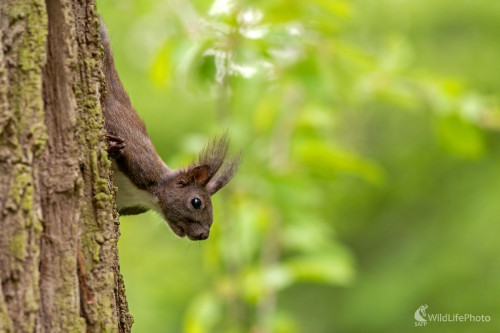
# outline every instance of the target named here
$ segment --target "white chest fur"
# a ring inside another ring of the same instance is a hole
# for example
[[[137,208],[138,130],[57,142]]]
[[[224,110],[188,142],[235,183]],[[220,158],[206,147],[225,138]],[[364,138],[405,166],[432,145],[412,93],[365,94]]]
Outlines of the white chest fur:
[[[120,171],[115,161],[112,161],[112,168],[114,173],[113,178],[114,184],[118,189],[116,201],[118,210],[119,211],[126,208],[139,206],[148,209],[152,209],[159,212],[160,208],[157,202],[157,198],[152,194],[135,186],[127,176]]]

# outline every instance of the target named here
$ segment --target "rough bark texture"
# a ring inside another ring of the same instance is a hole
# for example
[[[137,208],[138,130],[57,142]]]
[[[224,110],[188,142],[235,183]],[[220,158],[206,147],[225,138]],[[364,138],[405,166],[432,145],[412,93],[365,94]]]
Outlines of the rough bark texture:
[[[93,1],[59,0],[0,0],[0,7],[0,306],[0,332],[129,332],[132,322],[125,297],[123,282],[119,269],[117,248],[118,220],[113,208],[114,192],[110,179],[110,165],[103,140],[103,121],[100,101],[103,93],[102,56],[99,34],[99,23]]]

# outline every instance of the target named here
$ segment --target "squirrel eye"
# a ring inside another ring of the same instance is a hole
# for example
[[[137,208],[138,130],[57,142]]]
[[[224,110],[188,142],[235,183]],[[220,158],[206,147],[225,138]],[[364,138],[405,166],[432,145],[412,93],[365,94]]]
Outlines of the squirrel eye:
[[[200,199],[198,198],[193,198],[191,201],[191,205],[196,209],[200,209],[202,203]]]

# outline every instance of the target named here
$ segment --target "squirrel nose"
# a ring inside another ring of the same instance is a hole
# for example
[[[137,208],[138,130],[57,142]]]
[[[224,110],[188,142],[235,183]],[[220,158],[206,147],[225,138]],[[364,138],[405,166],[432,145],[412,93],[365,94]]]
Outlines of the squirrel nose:
[[[195,240],[204,240],[208,238],[209,236],[209,230],[205,231],[203,231],[196,235],[194,236]]]
[[[204,240],[208,238],[209,236],[209,231],[205,231],[207,232],[202,232],[199,236],[199,240]]]

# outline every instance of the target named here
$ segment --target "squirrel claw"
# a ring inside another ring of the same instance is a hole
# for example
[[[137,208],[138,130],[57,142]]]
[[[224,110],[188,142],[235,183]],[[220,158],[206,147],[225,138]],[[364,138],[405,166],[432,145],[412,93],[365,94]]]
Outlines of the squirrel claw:
[[[120,154],[120,151],[126,147],[124,139],[116,135],[112,132],[108,132],[104,135],[108,140],[108,150],[107,148],[108,153],[111,157],[116,159]]]

